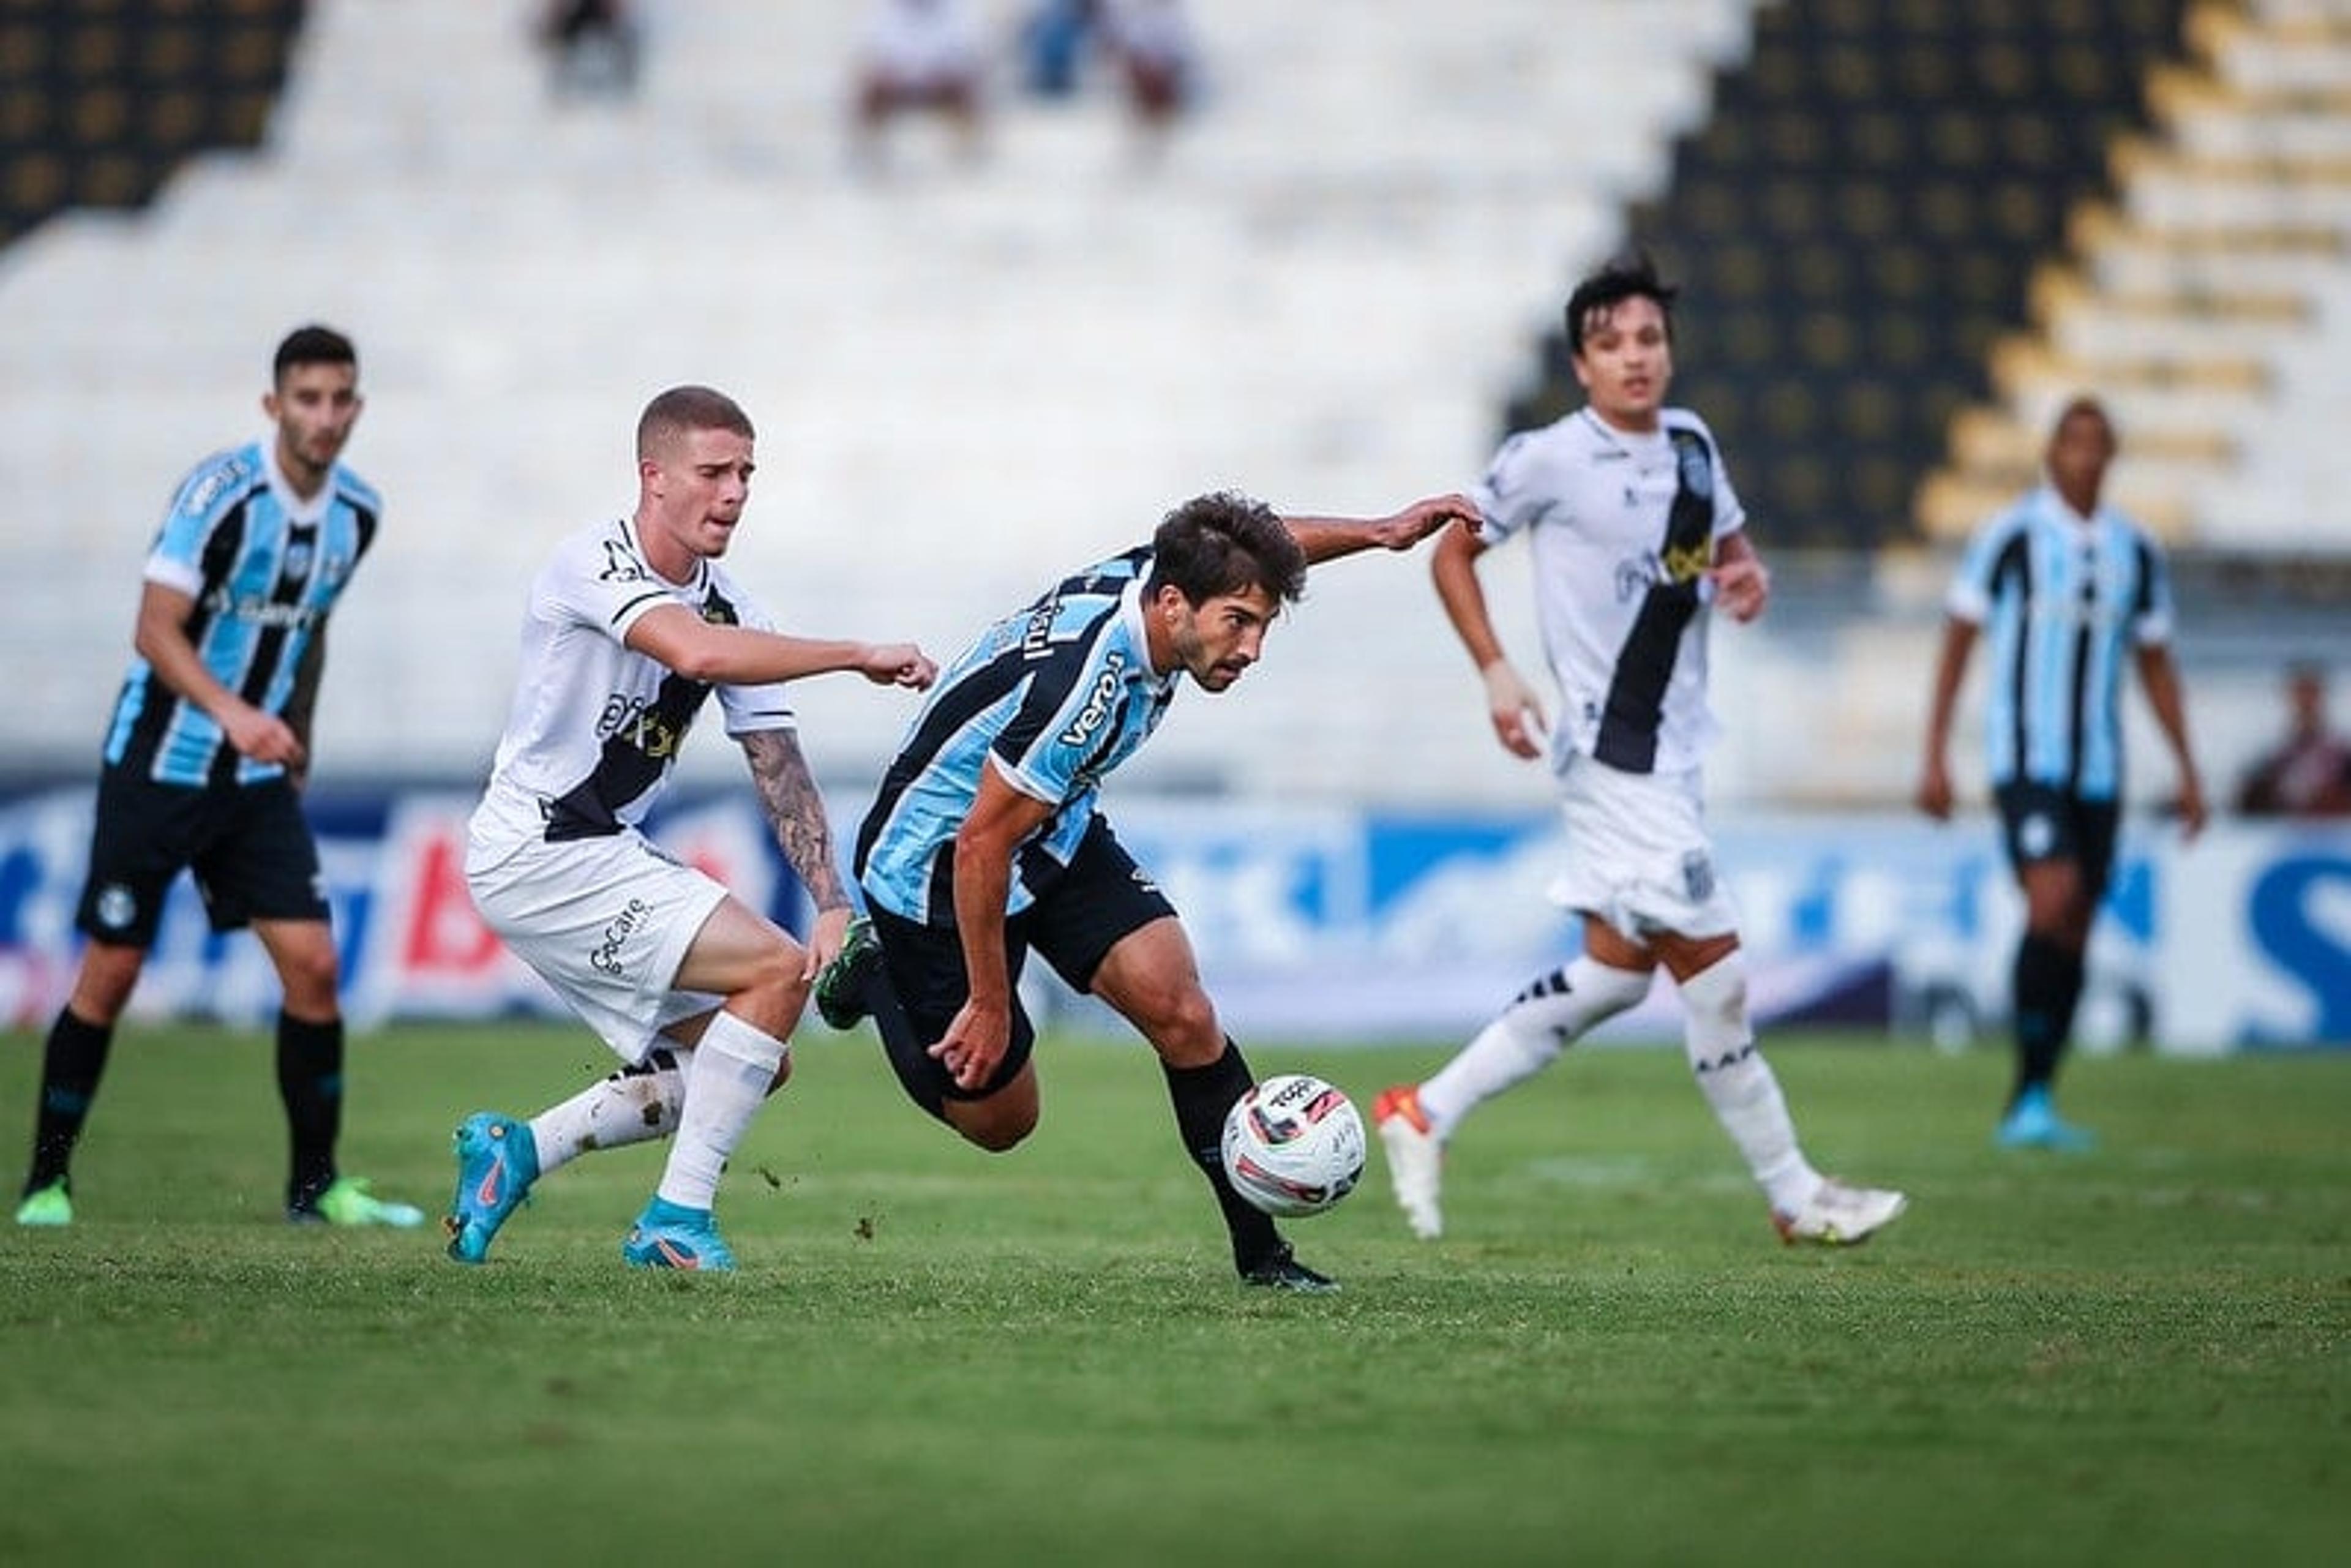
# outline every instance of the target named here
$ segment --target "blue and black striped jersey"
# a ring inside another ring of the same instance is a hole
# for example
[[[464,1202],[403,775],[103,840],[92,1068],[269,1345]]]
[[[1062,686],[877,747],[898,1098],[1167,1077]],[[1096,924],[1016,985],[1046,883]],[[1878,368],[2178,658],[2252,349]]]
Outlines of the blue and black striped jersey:
[[[2159,548],[2135,522],[2107,507],[2087,520],[2075,514],[2053,487],[2043,486],[1991,521],[1970,541],[1947,606],[1956,618],[1988,627],[1991,651],[1987,770],[1994,786],[2027,781],[2061,788],[2086,800],[2111,800],[2120,796],[2124,768],[2121,694],[2125,669],[2136,646],[2165,643],[2172,633],[2173,608],[2166,564]]]
[[[184,628],[201,660],[220,683],[266,712],[283,713],[306,649],[372,541],[382,505],[375,489],[338,464],[317,496],[303,501],[277,471],[269,444],[257,441],[208,458],[188,475],[175,495],[146,563],[144,580],[185,592],[195,601]],[[247,784],[281,775],[282,768],[240,758],[209,714],[174,694],[143,657],[134,657],[115,706],[104,747],[105,763],[170,785]]]
[[[870,902],[904,918],[941,925],[953,924],[952,857],[946,852],[977,794],[982,769],[993,766],[1016,789],[1058,808],[1017,852],[1007,913],[1019,914],[1065,869],[1092,820],[1102,778],[1137,750],[1156,727],[1175,695],[1175,679],[1152,671],[1140,599],[1154,556],[1145,545],[1069,578],[1020,612],[993,624],[945,671],[914,721],[860,830],[856,868]]]

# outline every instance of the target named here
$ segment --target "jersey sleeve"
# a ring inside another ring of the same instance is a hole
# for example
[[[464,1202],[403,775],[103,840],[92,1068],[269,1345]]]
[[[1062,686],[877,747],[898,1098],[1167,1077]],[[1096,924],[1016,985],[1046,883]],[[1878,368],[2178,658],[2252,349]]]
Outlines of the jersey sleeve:
[[[559,549],[535,585],[532,612],[551,622],[578,623],[624,645],[627,632],[643,614],[664,603],[677,602],[674,594],[622,538],[590,532],[575,537]]]
[[[777,682],[745,685],[720,685],[716,688],[726,732],[731,738],[765,731],[797,728],[797,716],[790,704],[788,683]],[[736,607],[737,623],[750,630],[771,632],[779,631],[776,623],[764,609],[741,595],[733,581],[722,579],[726,593]]]
[[[175,493],[144,566],[142,580],[196,598],[205,591],[205,555],[211,540],[241,497],[249,493],[259,478],[252,447],[215,455],[191,471]]]
[[[1085,787],[1081,779],[1091,760],[1123,733],[1138,669],[1135,656],[1116,633],[1116,611],[1095,625],[1091,634],[1059,644],[1029,678],[1020,706],[990,745],[990,759],[1014,787],[1037,800],[1056,804],[1074,799]]]
[[[1952,618],[1980,626],[1989,616],[1991,611],[1994,571],[2003,551],[2022,526],[2022,513],[2014,507],[1985,523],[1967,543],[1945,600],[1945,609]]]
[[[1719,540],[1743,529],[1748,520],[1741,503],[1732,483],[1720,444],[1701,422],[1699,427],[1705,435],[1711,458],[1715,509],[1713,537]]]
[[[1533,522],[1553,500],[1546,486],[1533,481],[1539,449],[1531,431],[1513,434],[1500,446],[1468,493],[1481,514],[1477,534],[1489,547],[1504,541]]]

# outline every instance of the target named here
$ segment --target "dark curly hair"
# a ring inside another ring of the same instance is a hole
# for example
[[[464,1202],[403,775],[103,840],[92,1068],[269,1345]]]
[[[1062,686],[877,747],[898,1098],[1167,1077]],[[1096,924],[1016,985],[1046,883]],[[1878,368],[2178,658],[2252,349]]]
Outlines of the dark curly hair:
[[[1671,338],[1672,310],[1679,287],[1662,282],[1652,258],[1645,252],[1614,260],[1582,280],[1574,289],[1563,311],[1570,355],[1582,354],[1586,326],[1596,313],[1604,313],[1629,298],[1645,297],[1653,300],[1665,319],[1667,340]]]
[[[1175,586],[1188,604],[1197,606],[1211,598],[1259,587],[1279,604],[1298,602],[1304,591],[1309,563],[1303,549],[1277,514],[1264,503],[1237,492],[1221,491],[1193,497],[1169,512],[1154,534],[1154,566],[1145,585],[1146,598],[1164,586]]]

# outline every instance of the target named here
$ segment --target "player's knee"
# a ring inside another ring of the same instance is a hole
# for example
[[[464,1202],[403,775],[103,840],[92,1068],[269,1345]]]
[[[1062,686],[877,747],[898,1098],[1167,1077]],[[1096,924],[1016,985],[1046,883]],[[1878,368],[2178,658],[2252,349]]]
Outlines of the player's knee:
[[[1734,949],[1704,969],[1679,982],[1686,1014],[1686,1048],[1693,1067],[1702,1071],[1731,1063],[1749,1055],[1754,1039],[1749,1013],[1747,973],[1741,951]]]
[[[340,987],[340,965],[332,945],[323,944],[316,947],[285,954],[277,967],[287,1008],[303,1017],[331,1017],[337,1009]]]
[[[1174,989],[1155,999],[1147,1017],[1134,1019],[1165,1062],[1177,1067],[1205,1066],[1217,1061],[1225,1049],[1225,1035],[1213,1002],[1203,988],[1195,984]]]
[[[799,951],[789,945],[780,944],[756,960],[742,986],[730,999],[729,1007],[762,1030],[779,1039],[788,1038],[796,1026],[810,994]]]
[[[946,1119],[967,1141],[988,1153],[1006,1153],[1019,1145],[1035,1128],[1037,1118],[1033,1108],[1025,1113],[1008,1112],[993,1107],[982,1113],[967,1104],[951,1102]]]
[[[1523,988],[1503,1015],[1515,1027],[1545,1031],[1562,1044],[1573,1041],[1597,1024],[1641,1002],[1653,982],[1651,972],[1614,967],[1580,956],[1562,968],[1552,972]]]

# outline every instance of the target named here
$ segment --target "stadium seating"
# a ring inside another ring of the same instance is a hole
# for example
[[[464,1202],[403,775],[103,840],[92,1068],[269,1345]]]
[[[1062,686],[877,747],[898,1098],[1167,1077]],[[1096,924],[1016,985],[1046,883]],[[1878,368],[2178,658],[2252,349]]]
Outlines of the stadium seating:
[[[1717,800],[1885,801],[1907,788],[1938,563],[1806,571],[1789,544],[1900,536],[1918,478],[1948,448],[2010,476],[2072,353],[2138,346],[2134,304],[2168,294],[2241,298],[2238,331],[2160,328],[2172,362],[2220,347],[2191,374],[2116,382],[2107,391],[2143,458],[2187,494],[2216,432],[2284,474],[2339,460],[2300,424],[2242,431],[2245,401],[2283,385],[2273,350],[2309,378],[2346,362],[2327,320],[2277,308],[2345,287],[2338,234],[2233,193],[2262,245],[2222,243],[2220,194],[2158,165],[2325,163],[2341,149],[2325,63],[2248,25],[2199,21],[2195,64],[2158,75],[2153,127],[2101,204],[2102,151],[2137,116],[2136,79],[2180,35],[2158,0],[1823,0],[1754,7],[1749,0],[1360,0],[1344,7],[1193,0],[1209,51],[1208,100],[1156,167],[1137,163],[1111,96],[1043,107],[1000,98],[989,156],[970,169],[910,126],[883,179],[854,178],[844,157],[845,68],[862,0],[706,0],[655,7],[643,84],[629,102],[558,101],[528,38],[536,0],[53,0],[45,12],[110,23],[118,52],[202,15],[200,61],[225,60],[215,30],[246,39],[189,149],[232,142],[277,82],[258,29],[298,29],[258,152],[196,152],[141,205],[76,205],[0,246],[0,482],[16,497],[72,494],[0,531],[0,570],[24,584],[0,646],[13,673],[6,768],[84,777],[127,643],[140,558],[170,483],[203,451],[255,432],[268,344],[299,319],[330,319],[359,337],[371,406],[350,456],[390,497],[383,543],[339,620],[319,737],[326,777],[475,779],[502,721],[521,587],[558,533],[629,505],[628,420],[660,385],[701,379],[737,391],[760,422],[762,473],[738,567],[791,625],[917,634],[942,651],[1063,566],[1130,542],[1184,495],[1229,484],[1292,507],[1364,511],[1468,480],[1512,412],[1555,407],[1565,366],[1547,329],[1573,276],[1635,234],[1691,283],[1683,394],[1717,423],[1781,571],[1782,609],[1717,662],[1719,703],[1776,722],[1734,726],[1712,780]],[[1136,765],[1130,786],[1529,804],[1534,780],[1494,747],[1420,562],[1370,561],[1323,574],[1238,701],[1196,702]],[[846,782],[869,779],[907,709],[850,684],[810,682],[800,698],[820,768]],[[1498,559],[1490,591],[1506,637],[1531,665],[1535,648],[1516,550]],[[2290,517],[2308,477],[2246,481],[2232,518]],[[29,0],[0,0],[0,68],[20,59]],[[2313,37],[2344,0],[2264,0]],[[2008,338],[2029,307],[2069,302],[2061,333]],[[0,131],[60,112],[45,103],[5,94]],[[2266,667],[2248,678],[2245,724],[2266,724]],[[697,744],[688,767],[726,776],[724,747]],[[2034,272],[2071,235],[2078,268]]]
[[[170,483],[198,454],[249,432],[269,343],[308,316],[345,325],[360,341],[370,407],[350,456],[389,497],[383,542],[338,621],[321,749],[340,768],[471,776],[500,727],[518,593],[558,533],[629,505],[628,423],[660,385],[702,379],[737,391],[762,423],[762,470],[740,569],[795,625],[915,633],[944,648],[1080,559],[1129,544],[1185,495],[1233,485],[1291,507],[1364,511],[1468,481],[1497,436],[1499,393],[1573,272],[1614,245],[1620,205],[1661,181],[1671,134],[1703,119],[1711,68],[1745,48],[1749,0],[1591,0],[1564,26],[1552,0],[1479,0],[1474,16],[1407,0],[1364,0],[1345,9],[1207,0],[1192,7],[1210,50],[1208,103],[1155,169],[1136,164],[1113,96],[1049,108],[1000,99],[989,157],[963,169],[911,125],[884,179],[852,178],[842,137],[850,50],[862,0],[711,0],[657,9],[640,94],[619,105],[553,101],[528,38],[529,0],[320,0],[309,6],[264,154],[199,157],[141,213],[79,211],[43,225],[0,256],[0,472],[21,496],[51,466],[75,476],[72,525],[0,535],[0,570],[45,580],[69,567],[71,589],[22,608],[7,638],[56,671],[13,714],[18,753],[80,768],[123,654],[141,550]],[[1466,788],[1522,796],[1526,780],[1493,750],[1418,561],[1341,567],[1277,639],[1262,699],[1200,706],[1139,764],[1162,780],[1427,793],[1467,767]],[[904,702],[820,681],[802,700],[824,762],[857,776],[893,743]],[[1447,727],[1406,763],[1365,706]]]
[[[302,6],[296,0],[0,0],[0,246],[67,208],[128,208],[145,203],[184,158],[209,147],[250,147],[258,141],[283,77],[289,46]]]
[[[2071,203],[2100,186],[2108,139],[2138,120],[2145,69],[2178,47],[2179,5],[2163,0],[1822,0],[1761,10],[1751,64],[1722,79],[1714,117],[1679,148],[1670,188],[1633,214],[1630,227],[1688,287],[1681,392],[1708,413],[1729,452],[1743,455],[1742,494],[1776,539],[1865,546],[1911,535],[1911,497],[1920,476],[1941,457],[1951,415],[1984,392],[1988,349],[2020,317],[2034,261],[2058,246]],[[1573,396],[1554,377],[1521,401],[1531,413]]]
[[[1949,463],[1922,487],[1918,514],[1930,537],[1957,538],[2032,476],[2050,422],[2066,397],[2091,389],[2109,400],[2126,440],[2113,483],[2115,498],[2176,542],[2219,554],[2342,557],[2351,538],[2336,503],[2351,473],[2335,435],[2351,403],[2342,308],[2351,297],[2351,8],[2315,0],[2253,0],[2244,6],[2197,5],[2187,20],[2191,58],[2155,73],[2149,93],[2156,124],[2116,146],[2112,198],[2072,214],[2066,259],[2043,265],[2032,288],[2032,329],[2004,340],[1992,352],[1993,402],[1965,412],[1954,424]]]

